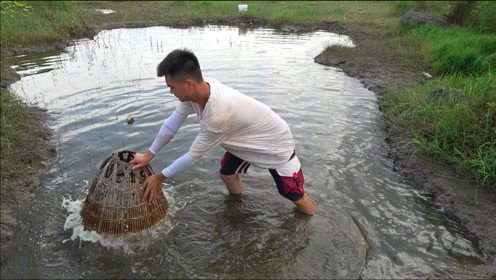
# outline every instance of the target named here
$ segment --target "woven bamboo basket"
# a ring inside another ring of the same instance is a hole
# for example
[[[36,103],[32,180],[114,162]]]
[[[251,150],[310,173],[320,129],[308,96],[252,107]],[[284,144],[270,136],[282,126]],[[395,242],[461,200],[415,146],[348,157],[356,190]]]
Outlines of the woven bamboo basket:
[[[140,185],[149,177],[154,174],[150,165],[138,169],[132,170],[133,164],[128,163],[134,158],[135,151],[122,150],[114,153],[103,161],[93,181],[81,212],[82,217],[85,230],[92,230],[100,233],[112,235],[121,235],[131,233],[135,233],[152,227],[165,217],[168,209],[168,203],[162,191],[157,193],[155,199],[151,205],[142,201],[142,196],[145,190],[140,190]]]

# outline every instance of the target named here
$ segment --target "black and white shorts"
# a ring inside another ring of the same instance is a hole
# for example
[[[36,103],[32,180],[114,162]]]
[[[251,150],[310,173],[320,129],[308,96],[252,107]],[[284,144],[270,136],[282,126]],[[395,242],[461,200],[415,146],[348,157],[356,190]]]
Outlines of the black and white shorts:
[[[303,187],[304,183],[304,177],[301,169],[301,165],[297,156],[293,153],[288,162],[279,168],[277,169],[268,169],[274,180],[280,194],[284,197],[292,201],[296,201],[302,198],[304,193]],[[221,166],[220,173],[226,175],[232,175],[240,173],[246,173],[250,165],[250,163],[227,152],[226,151],[221,161]]]

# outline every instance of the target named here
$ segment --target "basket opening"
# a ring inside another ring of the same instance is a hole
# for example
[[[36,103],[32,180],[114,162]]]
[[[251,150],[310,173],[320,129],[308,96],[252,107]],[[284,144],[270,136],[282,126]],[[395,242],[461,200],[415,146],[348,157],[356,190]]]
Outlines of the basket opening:
[[[105,178],[110,178],[112,175],[114,166],[112,165],[110,165],[107,169],[105,173]]]
[[[140,171],[140,174],[143,182],[144,181],[147,179],[146,173],[145,175],[143,167]]]
[[[130,162],[133,158],[134,160],[134,152],[126,151],[122,151],[118,153],[118,157],[121,161],[122,160],[126,162]]]
[[[116,178],[116,183],[120,183],[123,182],[124,177],[124,173],[120,172],[118,172]]]

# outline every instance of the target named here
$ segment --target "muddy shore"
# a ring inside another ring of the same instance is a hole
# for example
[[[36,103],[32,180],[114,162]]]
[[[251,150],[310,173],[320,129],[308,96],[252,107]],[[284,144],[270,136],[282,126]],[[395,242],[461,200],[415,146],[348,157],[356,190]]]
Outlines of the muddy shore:
[[[356,46],[355,48],[344,48],[339,51],[324,51],[314,59],[316,63],[341,69],[348,75],[357,79],[368,89],[374,92],[379,100],[389,90],[399,91],[410,85],[421,83],[426,79],[422,72],[432,73],[427,65],[407,66],[401,63],[400,55],[398,51],[383,43],[393,35],[381,26],[359,26],[345,25],[334,22],[321,23],[316,25],[301,25],[289,22],[274,24],[262,19],[250,18],[227,20],[220,19],[187,21],[121,22],[106,23],[79,31],[74,37],[92,37],[101,30],[117,28],[137,28],[153,26],[167,26],[181,28],[211,24],[233,25],[245,28],[270,27],[290,32],[304,32],[318,30],[324,30],[344,35],[350,36]],[[411,182],[413,186],[435,198],[450,220],[466,228],[480,242],[480,246],[484,253],[487,264],[478,268],[496,279],[496,192],[492,190],[479,190],[476,197],[475,182],[452,179],[456,177],[455,170],[449,167],[433,163],[430,159],[411,154],[406,147],[407,140],[389,126],[382,128],[389,134],[385,140],[390,146],[388,154],[395,164],[396,170]],[[7,246],[15,233],[15,209],[28,201],[31,193],[39,184],[46,164],[35,163],[28,166],[33,171],[16,178],[16,191],[2,192],[2,210],[9,209],[14,210],[6,214],[2,211],[2,219],[9,222],[2,224],[1,246]],[[66,42],[47,47],[35,47],[8,49],[8,55],[14,55],[61,50],[65,47]],[[45,151],[54,158],[54,140],[40,134],[37,149]],[[49,116],[45,111],[34,110],[38,112],[32,116],[44,127]]]

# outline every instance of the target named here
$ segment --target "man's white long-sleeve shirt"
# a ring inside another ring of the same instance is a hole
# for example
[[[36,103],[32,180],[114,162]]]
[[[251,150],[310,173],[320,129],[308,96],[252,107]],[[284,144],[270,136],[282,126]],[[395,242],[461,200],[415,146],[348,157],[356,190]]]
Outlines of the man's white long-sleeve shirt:
[[[188,153],[177,160],[163,171],[164,175],[168,177],[190,166],[219,145],[232,154],[260,168],[277,169],[287,162],[294,150],[295,144],[289,127],[286,122],[266,105],[227,86],[212,78],[204,78],[210,86],[211,93],[204,110],[200,104],[188,101],[179,103],[176,108],[177,112],[184,115],[196,113],[200,121],[200,132],[192,144]]]

